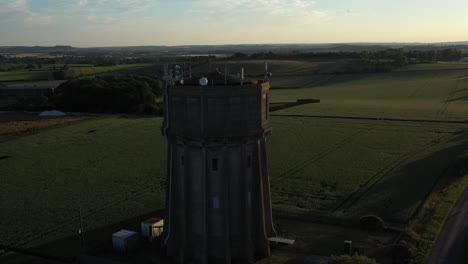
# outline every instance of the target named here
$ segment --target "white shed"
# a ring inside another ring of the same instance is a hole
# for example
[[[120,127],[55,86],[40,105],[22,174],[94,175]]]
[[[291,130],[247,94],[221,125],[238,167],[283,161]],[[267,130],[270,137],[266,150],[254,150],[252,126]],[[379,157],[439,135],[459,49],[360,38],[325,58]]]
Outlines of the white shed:
[[[155,238],[161,236],[162,232],[163,232],[164,220],[160,218],[151,218],[141,223],[141,230],[142,236],[148,238],[150,242],[151,241]]]
[[[139,237],[137,232],[126,230],[120,230],[120,231],[113,234],[112,236],[112,240],[114,249],[115,249],[122,252],[128,252],[133,250],[137,248],[138,247],[138,243]]]

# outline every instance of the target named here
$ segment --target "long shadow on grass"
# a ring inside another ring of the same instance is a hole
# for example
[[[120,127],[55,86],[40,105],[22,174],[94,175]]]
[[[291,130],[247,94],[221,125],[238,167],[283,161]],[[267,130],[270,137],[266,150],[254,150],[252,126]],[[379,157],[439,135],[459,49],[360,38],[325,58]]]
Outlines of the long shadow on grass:
[[[348,210],[356,217],[368,214],[375,214],[380,216],[389,221],[405,223],[410,219],[417,209],[430,193],[437,181],[444,171],[455,158],[460,153],[465,149],[466,140],[465,142],[461,136],[457,138],[457,145],[438,151],[407,164],[390,174],[368,192],[361,200]]]
[[[141,230],[140,223],[152,217],[163,217],[165,210],[158,210],[150,213],[137,216],[96,229],[87,231],[84,226],[83,245],[81,238],[78,234],[30,248],[25,249],[23,248],[18,251],[24,255],[36,257],[45,260],[51,260],[66,263],[75,263],[80,255],[89,255],[100,256],[107,259],[114,256],[121,257],[126,257],[117,255],[113,251],[111,238],[112,234],[122,229],[132,230],[140,233]],[[22,263],[21,255],[0,255],[0,262],[5,263]],[[154,256],[151,256],[151,251],[149,257],[160,259],[162,258],[162,253],[158,251],[158,245],[153,243],[154,252]],[[133,263],[142,263],[140,258]],[[125,262],[130,261],[126,258]],[[148,246],[144,250],[148,250]],[[135,254],[141,255],[136,252]]]

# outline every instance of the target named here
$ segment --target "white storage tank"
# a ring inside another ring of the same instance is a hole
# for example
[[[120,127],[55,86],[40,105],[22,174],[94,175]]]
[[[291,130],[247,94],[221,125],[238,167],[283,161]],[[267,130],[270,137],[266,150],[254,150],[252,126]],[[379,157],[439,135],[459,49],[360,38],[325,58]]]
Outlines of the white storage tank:
[[[112,241],[114,249],[115,249],[122,252],[128,252],[133,250],[137,248],[138,247],[138,243],[139,237],[137,232],[126,230],[120,230],[120,231],[113,234],[112,237]]]
[[[164,220],[160,218],[151,218],[141,223],[141,229],[142,237],[149,238],[147,239],[151,242],[154,238],[161,236],[162,232],[163,232]]]

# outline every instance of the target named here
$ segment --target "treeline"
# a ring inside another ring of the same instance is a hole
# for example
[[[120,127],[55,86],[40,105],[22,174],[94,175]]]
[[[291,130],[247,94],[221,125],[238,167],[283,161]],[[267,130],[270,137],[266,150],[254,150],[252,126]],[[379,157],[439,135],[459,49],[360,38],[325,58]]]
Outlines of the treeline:
[[[286,53],[261,52],[257,53],[253,53],[249,55],[244,53],[234,53],[230,58],[257,59],[284,59],[288,58],[303,59],[351,59],[374,60],[396,60],[403,61],[404,56],[408,60],[412,59],[420,62],[447,61],[457,60],[467,55],[460,50],[455,48],[426,50],[408,50],[401,48],[399,49],[386,49],[386,50],[370,52],[366,51],[357,52],[349,51],[327,52],[310,52],[304,53],[298,52]]]
[[[59,109],[64,111],[79,112],[126,113],[152,113],[157,114],[162,112],[161,105],[156,102],[156,98],[161,97],[163,85],[162,81],[157,77],[138,75],[140,76],[100,76],[92,78],[84,78],[72,80],[66,82],[57,87],[54,95],[52,99],[53,104]]]
[[[42,64],[41,63],[35,64],[16,63],[0,63],[0,72],[15,71],[29,69],[29,70],[34,69],[40,69],[42,68]]]
[[[0,70],[7,71],[11,71],[25,69],[29,65],[46,65],[44,64],[52,65],[56,64],[60,65],[67,64],[87,64],[97,66],[111,66],[123,64],[132,64],[148,62],[148,59],[140,58],[121,57],[107,56],[72,56],[50,57],[45,58],[43,57],[8,57],[0,55]]]

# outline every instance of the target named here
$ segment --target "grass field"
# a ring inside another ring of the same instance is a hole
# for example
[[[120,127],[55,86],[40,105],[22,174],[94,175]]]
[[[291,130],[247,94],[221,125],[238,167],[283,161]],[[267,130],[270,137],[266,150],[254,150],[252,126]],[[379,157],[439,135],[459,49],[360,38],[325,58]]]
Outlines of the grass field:
[[[287,88],[270,91],[272,103],[293,102],[298,99],[314,98],[321,99],[321,103],[302,105],[272,112],[273,133],[268,139],[268,158],[274,211],[294,215],[322,215],[347,219],[356,219],[367,214],[376,214],[391,222],[406,224],[432,189],[438,178],[456,155],[465,150],[467,143],[467,124],[462,122],[468,120],[468,67],[459,69],[451,64],[445,64],[446,69],[436,71],[430,67],[382,74],[320,76],[308,75],[294,77],[283,75],[272,80],[272,84]],[[68,256],[76,254],[80,249],[77,231],[79,224],[78,210],[81,206],[88,247],[108,243],[111,233],[131,223],[137,223],[149,216],[161,214],[165,198],[166,142],[160,133],[161,118],[106,118],[46,130],[0,143],[0,171],[2,188],[0,200],[0,245],[33,249],[48,253]],[[296,251],[317,243],[301,235],[301,229],[291,229],[290,223],[284,221],[283,225],[299,242]],[[308,232],[315,233],[318,227],[309,226]],[[306,70],[311,65],[293,64]],[[361,235],[357,235],[360,242],[369,239]],[[328,254],[326,250],[318,248],[317,253]]]
[[[2,189],[0,203],[2,210],[0,221],[1,245],[36,247],[58,239],[75,238],[79,221],[77,208],[82,207],[84,226],[88,232],[147,213],[164,208],[165,142],[159,133],[160,119],[105,119],[97,121],[92,121],[57,129],[48,130],[41,133],[1,143],[0,155],[9,157],[0,161],[0,173],[2,181]],[[68,246],[60,254],[75,254],[79,248],[79,242],[76,248]],[[110,238],[107,233],[97,241]],[[71,243],[78,241],[71,239]],[[92,241],[92,237],[87,238]]]
[[[59,69],[62,65],[44,65],[42,69],[29,71],[30,70],[24,70],[8,72],[0,72],[0,82],[4,82],[29,83],[34,83],[40,81],[54,81],[53,74],[54,68]],[[76,76],[88,76],[111,72],[143,68],[152,66],[153,64],[143,63],[141,64],[132,64],[109,66],[97,66],[82,64],[73,64],[69,65],[71,70],[75,73]]]
[[[288,82],[294,88],[298,87],[303,89],[286,89],[272,90],[271,95],[271,102],[294,101],[301,98],[316,98],[321,99],[321,104],[305,105],[274,113],[281,115],[320,115],[386,118],[420,119],[437,120],[468,120],[467,110],[468,106],[468,65],[463,69],[454,69],[439,71],[405,71],[377,74],[366,74],[323,76],[283,77],[276,79],[272,78],[273,86],[288,87]]]

